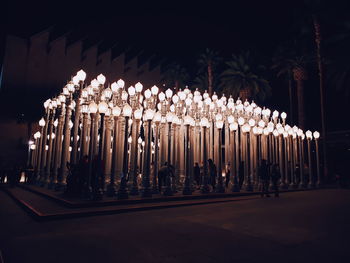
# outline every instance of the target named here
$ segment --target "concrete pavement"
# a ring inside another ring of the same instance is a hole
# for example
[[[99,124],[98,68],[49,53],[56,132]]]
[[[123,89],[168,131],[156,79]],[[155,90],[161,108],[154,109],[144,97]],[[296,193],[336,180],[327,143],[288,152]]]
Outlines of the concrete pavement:
[[[257,198],[235,202],[217,203],[111,215],[42,222],[35,221],[22,210],[4,193],[0,191],[0,247],[5,262],[171,262],[350,262],[348,250],[350,239],[350,191],[339,189],[326,190],[285,193],[279,198]]]

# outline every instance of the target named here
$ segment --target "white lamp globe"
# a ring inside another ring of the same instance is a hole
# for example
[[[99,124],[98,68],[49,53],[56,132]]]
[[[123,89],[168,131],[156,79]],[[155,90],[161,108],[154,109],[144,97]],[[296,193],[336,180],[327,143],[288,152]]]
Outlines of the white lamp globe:
[[[34,138],[36,139],[40,138],[41,135],[39,131],[34,134]]]
[[[238,123],[241,127],[243,125],[245,121],[243,117],[239,117],[238,119]]]
[[[106,77],[102,74],[101,74],[97,76],[97,80],[99,83],[99,84],[103,85],[105,83],[106,79]]]
[[[223,127],[224,122],[222,120],[218,120],[217,122],[216,120],[216,126],[218,129],[222,129]]]
[[[95,114],[97,112],[98,108],[97,104],[93,101],[91,103],[90,101],[89,108],[90,113]]]
[[[84,81],[86,79],[86,75],[85,71],[83,71],[82,69],[78,71],[76,76],[78,77],[79,81]]]
[[[130,105],[129,104],[125,104],[123,108],[123,116],[126,117],[131,117],[132,111],[132,109]]]
[[[238,128],[238,123],[236,122],[232,122],[234,123],[231,123],[229,127],[231,131],[236,131]]]
[[[73,85],[77,86],[79,84],[79,80],[80,81],[78,76],[77,75],[72,78]]]
[[[162,117],[160,112],[158,111],[154,114],[153,119],[153,121],[157,123],[159,123],[161,121],[161,117]]]
[[[172,98],[172,100],[174,104],[178,103],[179,99],[179,96],[175,94]]]
[[[108,104],[106,102],[102,101],[101,101],[98,106],[98,109],[99,113],[104,114],[107,112],[108,108]]]
[[[234,116],[233,115],[229,115],[227,118],[229,124],[233,123],[234,121]]]
[[[282,111],[281,116],[282,119],[286,119],[287,115],[284,111],[283,113]]]
[[[144,93],[145,98],[148,99],[152,96],[151,90],[147,89],[146,89]]]
[[[91,82],[91,86],[92,86],[94,90],[98,89],[99,83],[96,79],[93,79]]]
[[[152,94],[156,96],[158,94],[159,90],[159,88],[158,87],[154,85],[154,86],[151,87],[151,90]]]
[[[121,111],[120,107],[116,106],[114,108],[113,106],[112,112],[113,116],[119,117],[121,112]]]
[[[251,127],[255,126],[255,122],[256,123],[254,119],[250,119],[248,122]]]
[[[142,109],[138,109],[134,111],[134,116],[136,120],[140,120],[142,117]],[[147,115],[147,110],[146,113]]]
[[[103,93],[105,97],[105,98],[109,100],[112,96],[112,90],[110,88],[106,88],[103,92]]]
[[[44,127],[46,122],[45,121],[42,117],[39,121],[39,125],[40,127]]]
[[[306,134],[305,132],[307,138],[310,139],[312,139],[312,133],[309,129],[307,132],[306,130]]]
[[[169,88],[168,88],[165,93],[167,98],[170,99],[172,97],[173,93],[173,91]]]
[[[119,87],[120,88],[118,84],[115,82],[114,81],[111,85],[111,88],[114,93],[118,92]]]
[[[124,88],[125,84],[125,82],[121,79],[120,78],[117,82],[117,83],[119,87],[120,88]]]
[[[134,96],[136,92],[135,88],[132,86],[131,85],[128,89],[128,93],[130,96]]]
[[[320,137],[320,133],[317,131],[316,130],[313,134],[314,138],[317,139]]]
[[[151,109],[147,109],[145,113],[146,120],[152,120],[154,116],[155,112]]]
[[[265,122],[262,120],[261,119],[258,123],[259,127],[264,128],[265,126]]]
[[[121,96],[123,101],[126,101],[128,98],[128,92],[127,92],[124,90],[123,89],[122,95],[123,96]]]
[[[160,101],[164,101],[165,99],[165,95],[162,91],[161,93],[159,93],[158,97]]]
[[[203,118],[202,118],[200,123],[202,127],[207,127],[209,123],[208,119],[205,117]]]
[[[166,115],[166,121],[169,123],[171,123],[174,115],[172,112],[168,112]]]
[[[141,91],[142,93],[143,85],[139,82],[135,84],[135,88],[136,92],[140,93]]]

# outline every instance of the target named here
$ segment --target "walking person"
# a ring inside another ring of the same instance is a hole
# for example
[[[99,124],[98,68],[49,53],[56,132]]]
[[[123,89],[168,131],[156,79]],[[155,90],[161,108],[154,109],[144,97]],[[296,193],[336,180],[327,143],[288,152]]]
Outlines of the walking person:
[[[162,186],[165,185],[165,180],[167,176],[168,172],[167,162],[165,162],[163,166],[161,166],[158,172],[158,189],[161,194],[162,191]]]
[[[217,171],[216,166],[213,161],[214,160],[210,159],[208,160],[208,164],[210,179],[210,183],[212,186],[214,192],[216,184],[216,179]]]
[[[268,190],[270,179],[270,177],[266,160],[262,160],[261,162],[261,166],[259,168],[259,176],[262,183],[262,188],[261,197],[265,197],[263,196],[266,195],[266,197],[270,197]]]
[[[225,176],[225,184],[227,189],[230,181],[230,175],[231,177],[230,172],[230,163],[228,163],[226,167]]]
[[[280,171],[279,170],[279,166],[276,164],[274,164],[272,168],[271,178],[272,182],[272,186],[273,188],[275,197],[279,197],[279,181],[281,177]]]
[[[193,169],[194,179],[197,185],[197,189],[200,189],[200,179],[201,175],[200,172],[200,168],[198,162],[196,162],[194,167]]]
[[[244,162],[242,161],[241,163],[240,161],[238,173],[239,179],[239,189],[242,189],[242,187],[244,179]]]

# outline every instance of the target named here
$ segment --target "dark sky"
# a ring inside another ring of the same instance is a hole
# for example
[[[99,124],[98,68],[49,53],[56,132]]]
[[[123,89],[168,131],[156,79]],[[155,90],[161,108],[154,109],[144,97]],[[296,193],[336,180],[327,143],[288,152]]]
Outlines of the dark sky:
[[[305,11],[304,1],[300,0],[242,0],[228,1],[224,4],[214,1],[193,4],[193,1],[182,2],[178,1],[162,1],[162,3],[153,3],[149,1],[110,1],[114,4],[102,1],[72,1],[61,0],[31,1],[7,0],[2,17],[2,51],[6,34],[13,34],[27,37],[35,33],[53,26],[57,34],[72,31],[81,36],[88,35],[92,38],[111,42],[120,41],[142,48],[151,53],[155,53],[170,60],[176,60],[193,70],[196,57],[206,47],[218,49],[224,57],[245,50],[251,50],[270,59],[273,52],[279,44],[289,39],[295,22],[295,16]],[[325,4],[329,23],[349,17],[350,12],[347,6],[347,1],[333,0],[320,0]],[[274,98],[270,103],[279,109],[288,111],[288,100],[275,85]],[[314,101],[317,96],[317,82],[314,82],[306,95],[306,99],[313,101],[311,115],[318,115],[319,107]],[[333,27],[329,24],[324,26],[326,36],[334,31]],[[320,121],[316,117],[315,126]]]

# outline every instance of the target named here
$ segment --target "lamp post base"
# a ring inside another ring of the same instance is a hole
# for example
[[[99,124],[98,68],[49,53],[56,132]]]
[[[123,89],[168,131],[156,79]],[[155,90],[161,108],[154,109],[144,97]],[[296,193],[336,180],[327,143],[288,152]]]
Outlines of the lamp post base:
[[[143,187],[145,188],[141,189],[141,196],[144,197],[149,198],[147,197],[152,197],[152,190],[148,187]]]
[[[137,185],[132,185],[131,190],[130,188],[130,193],[129,194],[134,196],[139,195],[139,190]]]
[[[244,187],[245,190],[251,192],[253,191],[253,187],[251,183],[249,182],[245,184]]]
[[[119,189],[117,193],[117,198],[120,199],[128,199],[129,195],[128,196],[127,185],[125,178],[125,176],[123,173],[121,176],[121,181]]]
[[[106,193],[108,197],[112,197],[116,196],[117,190],[116,184],[114,183],[110,183],[107,187],[107,191]]]
[[[238,183],[237,178],[235,175],[233,178],[233,182],[231,183],[231,187],[230,187],[232,192],[240,192],[239,184]],[[257,184],[257,188],[259,187],[257,183],[256,186]]]

